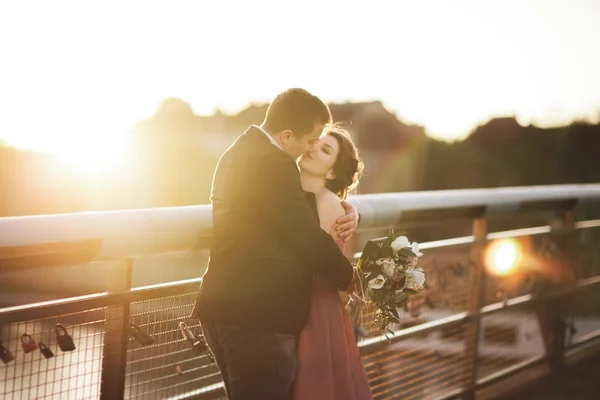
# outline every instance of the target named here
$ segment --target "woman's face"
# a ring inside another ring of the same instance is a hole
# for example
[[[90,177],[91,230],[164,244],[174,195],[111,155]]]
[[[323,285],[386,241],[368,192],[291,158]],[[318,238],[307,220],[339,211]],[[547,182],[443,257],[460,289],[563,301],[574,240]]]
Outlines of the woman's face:
[[[299,159],[298,165],[302,171],[311,175],[330,179],[334,179],[333,170],[339,151],[339,144],[336,138],[330,135],[325,134],[320,137],[318,142],[315,143],[312,148]]]

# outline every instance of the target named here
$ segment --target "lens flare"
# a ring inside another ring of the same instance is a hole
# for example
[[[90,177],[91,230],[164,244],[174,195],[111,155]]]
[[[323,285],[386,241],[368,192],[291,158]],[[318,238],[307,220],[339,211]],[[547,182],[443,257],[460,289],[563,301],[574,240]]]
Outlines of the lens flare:
[[[492,242],[486,249],[485,260],[485,265],[489,273],[498,276],[506,276],[513,272],[521,257],[521,252],[519,244],[515,240],[509,239]]]

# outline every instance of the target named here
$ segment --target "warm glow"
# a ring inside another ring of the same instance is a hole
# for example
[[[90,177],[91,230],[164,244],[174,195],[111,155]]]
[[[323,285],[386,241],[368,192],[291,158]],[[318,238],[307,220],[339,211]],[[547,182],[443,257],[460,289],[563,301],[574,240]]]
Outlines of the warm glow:
[[[499,276],[505,276],[510,274],[516,267],[521,256],[521,250],[519,245],[515,240],[507,239],[493,242],[486,248],[485,265],[489,273]]]
[[[0,37],[7,38],[1,45],[0,98],[0,139],[13,145],[43,151],[50,145],[64,148],[73,164],[91,170],[103,169],[111,156],[91,150],[71,149],[72,136],[93,138],[130,128],[156,110],[157,103],[174,96],[189,102],[196,113],[210,113],[218,106],[229,112],[237,112],[249,102],[265,102],[287,87],[302,86],[330,102],[380,100],[403,120],[424,125],[432,136],[448,139],[465,137],[471,129],[495,116],[515,115],[522,124],[560,125],[578,116],[596,120],[600,104],[600,55],[597,18],[600,8],[599,1],[558,2],[454,0],[349,2],[341,0],[311,1],[291,11],[280,1],[271,0],[202,2],[198,1],[158,2],[137,1],[96,3],[68,0],[56,2],[36,2],[33,8],[28,2],[10,1],[0,2]],[[107,129],[88,130],[104,123]]]
[[[128,142],[123,139],[117,140],[113,138],[114,140],[90,142],[83,144],[68,145],[59,150],[55,154],[56,160],[62,164],[66,165],[72,172],[89,177],[100,177],[114,170],[118,167],[122,165],[126,158],[128,147]]]

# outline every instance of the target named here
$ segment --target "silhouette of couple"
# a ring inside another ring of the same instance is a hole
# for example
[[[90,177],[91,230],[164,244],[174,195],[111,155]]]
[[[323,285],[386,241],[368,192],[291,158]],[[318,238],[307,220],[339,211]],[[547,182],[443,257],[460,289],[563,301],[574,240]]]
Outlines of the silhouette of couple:
[[[342,252],[344,243],[354,232],[359,222],[359,214],[344,198],[357,185],[362,168],[362,162],[348,132],[333,124],[329,108],[317,97],[302,89],[294,88],[279,94],[270,105],[262,125],[251,125],[220,158],[214,176],[211,196],[214,238],[210,251],[210,258],[191,317],[200,320],[206,341],[221,372],[228,397],[232,400],[250,399],[339,400],[368,400],[372,397],[346,310],[339,294],[349,291],[353,281],[354,269]]]

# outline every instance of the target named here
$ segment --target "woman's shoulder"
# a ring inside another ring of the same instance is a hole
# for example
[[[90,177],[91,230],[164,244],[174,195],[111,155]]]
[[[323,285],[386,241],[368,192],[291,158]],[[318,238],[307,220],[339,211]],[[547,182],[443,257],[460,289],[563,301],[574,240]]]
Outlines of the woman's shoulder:
[[[322,222],[322,227],[329,232],[329,229],[339,217],[344,215],[345,211],[338,196],[334,193],[326,189],[316,194],[316,198],[319,216]]]
[[[318,203],[325,205],[334,209],[336,208],[343,211],[343,208],[341,204],[341,199],[336,194],[331,191],[327,189],[323,189],[323,190],[315,194]]]

